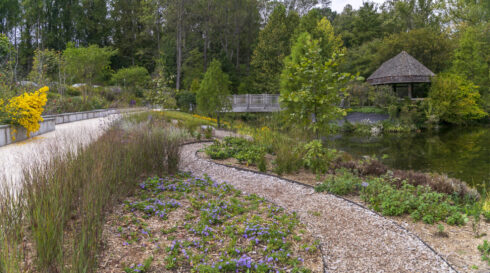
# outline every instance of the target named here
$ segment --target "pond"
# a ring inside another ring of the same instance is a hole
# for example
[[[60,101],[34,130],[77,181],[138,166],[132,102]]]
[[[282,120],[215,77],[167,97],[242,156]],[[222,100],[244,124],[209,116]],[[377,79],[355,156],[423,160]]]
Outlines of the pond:
[[[490,126],[480,126],[478,127],[455,127],[442,129],[437,132],[427,132],[398,135],[385,135],[364,137],[352,135],[336,135],[327,139],[327,144],[331,147],[348,152],[355,156],[359,157],[364,155],[375,156],[385,164],[396,169],[409,169],[427,172],[445,173],[449,176],[463,180],[472,186],[478,188],[480,192],[484,190],[490,191]]]

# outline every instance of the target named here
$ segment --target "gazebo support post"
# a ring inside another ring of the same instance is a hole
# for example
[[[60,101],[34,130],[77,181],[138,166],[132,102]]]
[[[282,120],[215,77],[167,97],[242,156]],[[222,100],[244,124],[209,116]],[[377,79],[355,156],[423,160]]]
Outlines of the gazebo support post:
[[[408,95],[409,99],[412,99],[412,95],[413,83],[409,83],[408,88]]]

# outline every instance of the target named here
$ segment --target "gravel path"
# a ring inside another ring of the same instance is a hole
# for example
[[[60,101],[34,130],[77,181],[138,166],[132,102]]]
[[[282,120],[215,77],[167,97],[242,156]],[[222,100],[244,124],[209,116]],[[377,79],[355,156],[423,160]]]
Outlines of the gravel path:
[[[7,186],[11,189],[16,189],[22,177],[22,172],[23,168],[37,164],[42,164],[54,155],[66,151],[74,150],[81,145],[85,145],[97,139],[104,131],[108,126],[112,120],[118,118],[120,115],[113,115],[102,118],[97,118],[74,122],[56,125],[56,130],[45,134],[28,139],[27,140],[0,147],[0,186]]]
[[[328,272],[455,272],[445,262],[414,235],[396,225],[390,220],[382,217],[370,211],[332,195],[315,193],[313,189],[277,178],[251,172],[238,170],[213,163],[205,159],[197,157],[196,152],[208,144],[197,143],[182,146],[180,169],[201,177],[206,174],[215,181],[228,183],[245,192],[250,194],[254,193],[291,211],[296,211],[301,219],[316,236],[320,239],[327,264]]]

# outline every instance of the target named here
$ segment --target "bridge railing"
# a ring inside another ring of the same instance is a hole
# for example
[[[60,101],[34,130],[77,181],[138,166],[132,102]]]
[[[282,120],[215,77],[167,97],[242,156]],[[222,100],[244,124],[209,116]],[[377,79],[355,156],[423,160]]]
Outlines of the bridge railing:
[[[279,94],[244,94],[242,95],[232,95],[231,100],[234,113],[235,112],[249,112],[260,111],[267,112],[278,111],[280,110],[279,99]]]

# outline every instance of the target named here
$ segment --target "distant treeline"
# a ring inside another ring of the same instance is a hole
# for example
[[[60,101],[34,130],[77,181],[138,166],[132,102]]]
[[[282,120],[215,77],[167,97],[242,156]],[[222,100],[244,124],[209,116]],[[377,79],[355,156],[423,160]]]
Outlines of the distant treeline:
[[[489,79],[490,1],[480,0],[412,0],[387,1],[380,5],[366,1],[357,11],[348,4],[340,14],[331,10],[329,0],[120,0],[2,0],[0,4],[0,32],[8,36],[14,50],[7,55],[0,52],[1,62],[11,62],[13,76],[18,80],[26,77],[32,69],[35,50],[51,49],[62,52],[69,44],[76,46],[95,45],[117,49],[117,54],[111,57],[111,67],[114,71],[125,67],[144,66],[152,75],[158,67],[176,89],[190,89],[193,82],[200,81],[212,60],[219,60],[230,79],[232,93],[279,93],[279,76],[283,68],[283,58],[290,54],[291,46],[301,33],[312,30],[321,18],[326,17],[340,36],[346,49],[344,61],[340,65],[340,70],[367,77],[384,61],[405,50],[436,73],[451,70],[463,74],[479,86],[484,98],[488,93]]]

